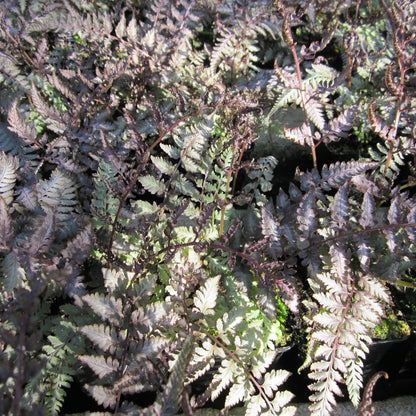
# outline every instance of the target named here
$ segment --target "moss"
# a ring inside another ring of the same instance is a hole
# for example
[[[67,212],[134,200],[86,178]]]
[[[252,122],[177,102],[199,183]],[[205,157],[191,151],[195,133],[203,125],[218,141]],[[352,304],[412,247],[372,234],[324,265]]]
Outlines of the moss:
[[[396,315],[395,313],[391,312],[384,319],[383,317],[382,323],[377,326],[373,331],[373,337],[377,339],[397,339],[405,337],[410,335],[411,331],[410,327],[407,322]]]

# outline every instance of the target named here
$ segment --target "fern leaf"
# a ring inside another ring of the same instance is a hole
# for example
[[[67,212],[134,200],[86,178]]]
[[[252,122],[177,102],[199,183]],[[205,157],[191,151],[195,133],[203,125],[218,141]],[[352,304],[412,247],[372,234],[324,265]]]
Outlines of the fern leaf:
[[[293,406],[287,406],[280,412],[279,416],[295,416],[295,415],[297,412],[297,407]]]
[[[345,363],[348,369],[346,380],[346,383],[350,399],[354,406],[358,407],[360,400],[360,390],[363,386],[363,369],[364,365],[361,359],[356,359],[354,360],[349,360]]]
[[[181,194],[185,195],[186,196],[195,197],[199,194],[192,182],[185,177],[184,175],[180,174],[173,183],[173,188]]]
[[[211,76],[214,78],[218,66],[220,62],[223,55],[228,50],[233,50],[233,43],[235,40],[236,34],[232,32],[228,32],[230,33],[225,34],[215,46],[211,55],[210,70]]]
[[[174,146],[168,144],[162,143],[161,142],[160,147],[171,159],[179,159],[181,154],[180,153],[180,149]]]
[[[171,306],[163,302],[153,302],[144,308],[140,307],[132,314],[132,319],[135,325],[140,325],[144,327],[149,332],[161,322],[171,311]]]
[[[79,357],[80,361],[90,367],[93,372],[101,379],[115,372],[119,369],[119,363],[117,359],[112,359],[111,357],[107,357],[107,359],[103,356],[91,356],[83,355]]]
[[[162,402],[161,405],[161,413],[165,416],[171,416],[176,415],[184,386],[185,375],[186,369],[191,359],[193,348],[193,338],[192,334],[189,334],[183,343],[181,351],[176,359],[161,399],[156,401],[156,403]]]
[[[119,204],[119,200],[113,195],[116,191],[117,183],[117,172],[112,163],[102,160],[99,164],[97,174],[94,180],[94,189],[92,197],[92,205],[93,211],[99,215],[95,217],[95,225],[99,228],[105,226],[100,218],[108,218],[113,220],[118,210]]]
[[[264,379],[262,385],[265,394],[271,399],[273,398],[276,391],[288,378],[291,374],[285,370],[271,370],[264,374]],[[290,392],[289,395],[290,397]]]
[[[334,369],[330,361],[313,362],[311,366],[311,373],[309,377],[316,381],[310,386],[311,391],[317,391],[309,397],[312,403],[309,407],[312,416],[329,416],[336,404],[335,395],[342,396],[342,392],[339,388],[337,383],[342,382],[342,377],[339,372]]]
[[[7,155],[3,152],[0,152],[0,196],[6,204],[10,204],[13,200],[13,196],[16,179],[16,172],[18,168],[18,158],[14,156]]]
[[[391,301],[388,291],[385,285],[373,276],[369,275],[363,275],[363,277],[359,280],[359,284],[365,291],[367,293],[373,297],[381,300],[387,304],[389,304]],[[378,318],[373,322],[377,324]]]
[[[7,293],[12,293],[14,289],[23,286],[25,279],[25,272],[19,262],[17,257],[15,253],[11,251],[4,257],[2,264],[2,271],[4,275],[4,282],[3,280],[4,287]]]
[[[289,391],[284,390],[286,391],[277,391],[272,402],[273,403],[273,407],[278,411],[283,411],[279,414],[281,415],[285,414],[286,408],[289,415],[289,412],[293,412],[294,409],[296,409],[295,407],[285,406],[295,397],[294,394]]]
[[[46,392],[45,403],[48,409],[52,409],[49,414],[52,416],[56,416],[60,414],[60,410],[63,405],[65,398],[66,394],[65,389],[69,389],[73,380],[72,375],[66,374],[63,372],[59,372],[59,374],[56,374],[54,378],[50,389]]]
[[[388,211],[387,218],[390,225],[402,224],[402,199],[400,194],[396,188]],[[391,228],[385,228],[383,231],[386,237],[387,245],[391,253],[395,254],[398,248],[397,229]]]
[[[316,211],[315,192],[311,190],[304,196],[301,202],[297,211],[297,218],[299,225],[299,230],[301,231],[302,235],[299,237],[300,243],[309,242],[309,240],[316,231],[317,227],[317,221],[315,213]]]
[[[323,114],[323,106],[321,102],[317,100],[310,98],[305,104],[305,111],[307,116],[320,131],[324,130],[325,128],[326,123],[325,118]]]
[[[267,406],[265,401],[260,394],[256,395],[251,396],[246,408],[245,416],[257,416],[261,414],[263,409]]]
[[[56,73],[57,72],[53,72],[52,75],[48,75],[48,79],[51,85],[59,92],[65,97],[69,99],[73,103],[77,103],[78,101],[77,95],[72,92],[69,87],[64,81],[60,79]]]
[[[151,156],[151,159],[153,163],[156,167],[162,174],[171,175],[175,172],[175,166],[172,164],[167,160],[161,157],[155,156]]]
[[[238,374],[240,369],[242,371],[238,366],[236,362],[233,360],[224,359],[222,362],[220,367],[218,371],[214,376],[211,384],[213,388],[211,395],[211,400],[213,401],[219,396],[221,392],[231,384],[236,374]]]
[[[334,119],[330,120],[326,129],[323,136],[324,142],[337,141],[348,136],[348,132],[352,129],[356,114],[357,110],[357,106],[351,106]]]
[[[157,179],[151,175],[144,175],[139,178],[139,182],[142,184],[143,188],[151,193],[151,194],[156,195],[163,195],[166,189],[166,187],[163,181]]]
[[[355,176],[359,175],[367,170],[372,169],[380,165],[378,162],[356,161],[352,161],[350,162],[338,162],[329,166],[325,165],[323,166],[321,175],[322,177],[321,187],[325,190],[328,190],[340,187],[347,181]]]
[[[374,200],[370,191],[367,191],[364,195],[363,201],[361,207],[361,215],[359,221],[360,224],[364,229],[370,227],[374,226],[375,222],[375,205]]]
[[[31,237],[30,242],[28,245],[29,251],[32,254],[46,253],[49,249],[53,239],[53,233],[55,229],[56,222],[54,213],[50,210],[48,210],[41,224],[35,231]]]
[[[74,208],[77,203],[76,200],[76,188],[71,178],[67,174],[60,170],[57,169],[53,171],[49,180],[40,181],[37,186],[37,194],[39,203],[45,212],[52,209],[55,213],[57,222],[62,225],[72,220]]]
[[[122,309],[122,303],[120,299],[116,299],[113,297],[104,296],[100,294],[96,293],[95,294],[87,295],[82,298],[83,301],[89,305],[92,310],[104,320],[107,320],[114,325],[117,325],[121,320],[123,316]]]
[[[30,145],[36,143],[37,132],[35,128],[30,126],[27,122],[25,122],[18,109],[17,104],[18,106],[17,100],[15,100],[10,108],[8,114],[8,118],[7,118],[9,126],[8,128],[26,141]]]
[[[115,330],[103,325],[88,325],[81,328],[81,332],[85,335],[96,345],[103,350],[113,353],[118,346],[118,342],[117,335]]]
[[[281,235],[280,226],[278,222],[273,216],[271,212],[265,207],[262,207],[262,223],[261,221],[262,234],[268,239],[271,248],[275,254],[276,257],[279,257],[282,253],[281,239]]]
[[[127,38],[134,44],[136,44],[139,38],[139,32],[137,22],[135,17],[134,14],[126,28]]]
[[[334,69],[326,65],[314,63],[310,69],[306,69],[306,71],[309,75],[307,79],[308,84],[309,84],[315,89],[320,85],[327,87],[331,85],[338,76],[338,72]]]
[[[335,332],[338,328],[340,324],[340,320],[339,316],[336,315],[331,313],[323,312],[314,317],[314,321],[322,327],[328,328],[333,332]],[[345,291],[345,294],[349,293]],[[337,291],[338,293],[338,288]]]
[[[269,112],[267,117],[270,119],[280,108],[284,108],[286,107],[291,103],[300,101],[301,97],[301,93],[299,89],[295,87],[291,88],[285,88],[279,96],[272,108]]]
[[[33,212],[42,212],[39,208],[36,191],[31,187],[23,187],[19,189],[17,189],[17,193],[16,202],[17,202],[26,208],[28,211]]]
[[[349,213],[348,190],[348,184],[343,184],[335,195],[331,207],[331,212],[332,222],[335,227],[339,230],[345,229],[349,221]]]
[[[59,112],[51,107],[49,107],[34,84],[32,84],[30,95],[33,103],[37,111],[44,117],[49,129],[58,134],[62,134],[65,132],[66,126],[64,122],[61,119]]]
[[[121,39],[122,38],[126,35],[126,23],[127,25],[125,14],[126,13],[122,12],[118,23],[115,29],[116,36]]]
[[[217,276],[207,279],[202,288],[198,290],[195,294],[194,299],[194,307],[200,312],[204,315],[211,315],[215,313],[214,309],[216,305],[218,293],[219,286],[220,276]]]
[[[7,241],[12,237],[13,233],[11,221],[11,217],[9,211],[9,207],[6,203],[4,199],[0,197],[0,246],[3,250],[7,245]]]
[[[99,385],[86,385],[85,387],[88,392],[94,399],[98,405],[102,405],[105,408],[111,407],[115,406],[117,399],[118,392],[114,391],[113,389],[104,387]]]
[[[74,263],[80,265],[84,263],[84,262],[90,254],[92,236],[91,233],[91,226],[87,225],[84,229],[79,232],[73,239],[68,242],[66,246],[61,252],[64,258],[71,260]]]
[[[286,139],[287,139],[303,146],[306,144],[310,146],[313,144],[313,137],[311,129],[308,123],[304,122],[300,127],[290,128],[284,128],[283,131]]]
[[[226,397],[224,407],[229,408],[234,406],[244,400],[244,398],[253,393],[255,389],[251,382],[249,380],[242,378],[237,378],[237,380],[231,387]]]

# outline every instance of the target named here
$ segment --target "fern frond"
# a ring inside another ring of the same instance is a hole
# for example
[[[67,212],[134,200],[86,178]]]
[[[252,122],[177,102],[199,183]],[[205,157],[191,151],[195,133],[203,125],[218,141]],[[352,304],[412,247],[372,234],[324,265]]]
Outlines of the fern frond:
[[[177,412],[179,403],[182,393],[185,379],[186,369],[191,360],[193,348],[193,337],[190,333],[186,338],[181,347],[181,351],[177,357],[172,368],[167,384],[161,398],[156,400],[156,407],[160,402],[161,408],[161,414],[168,416],[172,416],[178,413]]]
[[[349,208],[348,193],[348,183],[343,185],[342,185],[334,197],[333,202],[331,205],[331,211],[332,223],[335,228],[339,230],[342,229],[346,229],[349,219],[349,212],[350,206]]]
[[[234,360],[224,359],[221,363],[217,373],[214,376],[211,385],[211,400],[214,401],[221,393],[225,389],[231,384],[236,376],[237,375],[242,373],[242,370]]]
[[[370,191],[368,190],[364,195],[363,201],[361,207],[361,215],[359,221],[360,225],[365,229],[366,228],[372,227],[375,223],[375,203],[372,195]]]
[[[276,257],[280,256],[282,253],[281,238],[281,234],[280,225],[278,221],[266,207],[262,207],[262,212],[261,210],[262,216],[261,227],[263,236],[269,241],[270,247]]]
[[[349,162],[338,162],[329,166],[325,165],[323,166],[321,176],[322,174],[322,181],[320,185],[324,190],[329,190],[332,188],[338,188],[344,184],[348,180],[355,176],[359,175],[367,170],[375,168],[379,165],[377,162],[365,161],[353,161]]]
[[[6,248],[7,243],[13,234],[12,223],[10,213],[10,208],[6,203],[3,198],[0,197],[0,246],[2,249]]]
[[[44,119],[49,129],[58,134],[64,134],[66,126],[61,117],[61,114],[54,108],[49,106],[44,99],[34,84],[32,84],[30,95],[34,106],[39,113]]]
[[[104,356],[88,356],[84,355],[79,357],[79,360],[90,367],[93,372],[101,379],[119,370],[119,363],[115,358],[114,360],[110,357],[105,358]]]
[[[102,325],[88,325],[81,328],[81,332],[86,336],[96,345],[104,351],[114,352],[119,345],[119,341],[115,329]]]
[[[91,202],[93,211],[96,215],[94,217],[94,221],[97,228],[99,229],[109,224],[104,224],[103,219],[113,222],[118,210],[119,205],[119,201],[116,196],[117,188],[117,179],[118,177],[117,172],[112,163],[103,161],[101,161],[98,167],[96,178],[94,178],[94,189]]]
[[[357,106],[351,106],[345,110],[335,118],[330,120],[327,125],[323,133],[323,138],[324,142],[333,141],[337,141],[348,136],[348,132],[352,129],[353,125],[357,112]]]
[[[14,194],[14,188],[16,181],[17,177],[16,173],[19,165],[18,158],[14,156],[8,155],[7,156],[4,152],[0,152],[0,196],[7,205],[9,205],[12,203]]]
[[[217,299],[218,293],[220,275],[206,280],[203,287],[196,292],[194,299],[194,307],[200,312],[205,315],[213,314]]]
[[[49,251],[51,245],[54,238],[54,234],[56,227],[56,221],[54,212],[52,210],[48,210],[45,216],[38,226],[35,231],[32,235],[28,244],[28,249],[30,254],[35,255],[41,253],[45,253]]]
[[[120,299],[116,299],[113,297],[104,296],[99,293],[83,296],[83,301],[87,303],[90,308],[103,320],[107,321],[114,325],[117,325],[123,317],[122,308],[122,303]]]
[[[309,120],[311,120],[314,125],[321,131],[325,129],[326,123],[323,110],[323,106],[322,102],[313,98],[310,98],[306,101],[304,109],[307,116]]]
[[[363,370],[364,364],[361,358],[357,358],[355,359],[346,361],[346,365],[348,370],[347,374],[348,374],[345,380],[347,386],[349,397],[354,406],[357,407],[360,401],[360,392],[363,385]]]
[[[4,256],[2,263],[2,270],[4,277],[4,279],[2,283],[7,293],[12,293],[14,289],[22,286],[25,284],[26,276],[25,270],[23,268],[20,263],[17,255],[12,251]]]
[[[245,399],[245,398],[254,393],[255,390],[254,387],[250,381],[242,377],[238,377],[231,387],[226,397],[224,407],[227,408],[233,407]]]
[[[313,139],[314,137],[311,130],[309,123],[304,122],[301,126],[292,128],[284,128],[283,131],[286,139],[287,139],[301,145],[305,145],[306,144],[310,146],[313,145]]]
[[[144,189],[154,195],[162,195],[166,192],[166,187],[164,181],[158,179],[151,175],[145,175],[141,177],[140,176],[139,181],[142,185]]]
[[[352,276],[347,272],[348,268],[345,259],[338,263],[343,266],[337,270],[334,265],[330,275],[326,274],[318,275],[319,279],[331,293],[324,293],[315,285],[317,292],[313,295],[325,312],[318,312],[313,319],[316,325],[311,334],[311,339],[315,345],[309,377],[314,381],[309,388],[315,392],[310,398],[312,402],[310,409],[313,415],[330,415],[336,403],[336,397],[342,394],[338,385],[345,380],[352,398],[356,403],[362,383],[362,361],[368,351],[368,345],[371,341],[370,331],[373,326],[378,323],[384,311],[378,301],[387,299],[386,289],[381,285],[377,284],[377,289],[370,289],[371,283],[366,282],[372,278],[364,275]],[[328,282],[331,278],[337,281],[336,285]],[[348,369],[355,371],[352,376]],[[365,303],[366,307],[362,307]]]
[[[98,405],[102,405],[105,408],[114,407],[116,403],[118,393],[111,388],[107,388],[99,385],[86,385],[85,388],[94,399]]]
[[[9,125],[8,129],[15,133],[21,138],[25,140],[28,145],[37,145],[36,141],[37,133],[36,129],[28,123],[24,121],[23,117],[22,117],[18,108],[18,102],[19,101],[15,100],[9,110],[7,119]]]
[[[298,226],[301,233],[299,237],[299,243],[303,243],[305,241],[309,241],[312,235],[316,232],[317,226],[317,221],[315,213],[316,211],[316,196],[314,191],[308,191],[304,196],[301,202],[297,211]]]
[[[312,64],[310,69],[305,69],[309,76],[307,77],[306,82],[312,86],[312,88],[316,90],[319,86],[324,85],[322,86],[328,87],[334,82],[338,75],[338,71],[326,65],[314,63]]]
[[[73,212],[77,203],[75,198],[76,196],[76,188],[74,182],[67,174],[60,170],[55,169],[48,180],[40,181],[37,186],[37,196],[40,205],[44,211],[53,210],[56,216],[56,220],[60,225],[64,225],[71,221],[73,216]]]

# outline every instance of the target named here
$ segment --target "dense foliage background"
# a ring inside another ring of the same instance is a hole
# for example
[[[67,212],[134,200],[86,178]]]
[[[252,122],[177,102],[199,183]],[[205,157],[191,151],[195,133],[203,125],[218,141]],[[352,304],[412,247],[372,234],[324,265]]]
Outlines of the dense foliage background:
[[[362,393],[371,374],[364,373],[365,358],[376,337],[399,331],[414,343],[416,316],[414,263],[416,238],[415,164],[416,78],[416,3],[405,0],[300,1],[280,0],[118,0],[75,1],[5,0],[0,6],[0,414],[56,415],[68,411],[67,393],[86,391],[94,401],[76,411],[123,415],[191,415],[195,409],[214,403],[225,411],[242,404],[246,415],[295,415],[295,396],[289,391],[291,374],[278,357],[288,346],[296,346],[304,363],[298,370],[308,375],[312,415],[333,415],[337,397],[346,395],[364,416],[370,411],[373,383]]]

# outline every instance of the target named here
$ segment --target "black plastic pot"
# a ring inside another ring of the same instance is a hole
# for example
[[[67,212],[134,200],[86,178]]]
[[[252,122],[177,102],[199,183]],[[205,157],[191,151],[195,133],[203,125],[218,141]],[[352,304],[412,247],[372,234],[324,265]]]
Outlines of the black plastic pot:
[[[381,379],[377,382],[373,394],[373,400],[383,400],[387,398],[405,395],[416,395],[416,333],[401,339],[375,341],[370,347],[370,351],[365,362],[364,373],[364,382],[366,383],[371,376],[379,371],[384,371],[388,373],[389,379]]]

